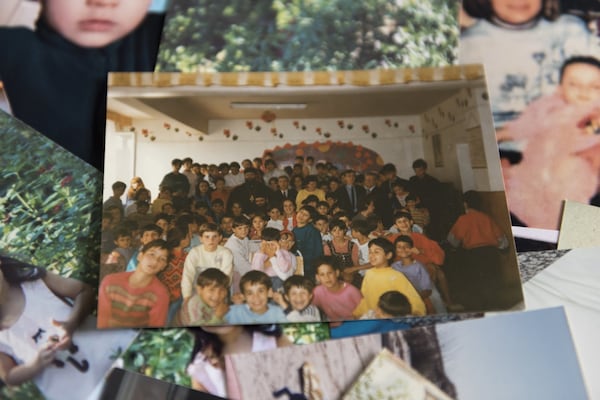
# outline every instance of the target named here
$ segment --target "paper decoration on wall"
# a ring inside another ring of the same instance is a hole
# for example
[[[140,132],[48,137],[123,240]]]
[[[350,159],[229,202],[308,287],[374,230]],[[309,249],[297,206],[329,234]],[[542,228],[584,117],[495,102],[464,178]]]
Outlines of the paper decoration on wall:
[[[293,164],[295,157],[300,156],[304,157],[313,156],[316,161],[329,161],[333,163],[341,170],[349,169],[360,170],[369,170],[380,169],[384,163],[380,155],[375,151],[361,145],[357,145],[352,142],[332,141],[329,140],[324,142],[317,141],[312,143],[301,142],[297,144],[287,143],[283,145],[274,147],[273,149],[266,149],[265,153],[272,152],[272,158],[281,166]],[[330,132],[325,132],[323,136],[325,136]]]
[[[261,116],[261,119],[265,122],[269,123],[275,120],[276,118],[276,114],[272,112],[267,110],[266,112],[265,110]]]

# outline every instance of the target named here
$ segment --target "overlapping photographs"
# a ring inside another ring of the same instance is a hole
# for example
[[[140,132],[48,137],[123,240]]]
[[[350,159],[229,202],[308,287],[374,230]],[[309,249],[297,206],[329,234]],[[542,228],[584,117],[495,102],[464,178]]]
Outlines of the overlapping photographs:
[[[130,343],[136,335],[136,331],[126,330],[99,333],[95,331],[96,322],[91,313],[95,305],[95,287],[98,281],[98,249],[99,245],[101,173],[21,122],[0,111],[0,166],[0,213],[2,220],[0,228],[0,290],[2,313],[0,320],[0,357],[3,366],[1,398],[54,399],[85,399],[101,386],[104,378],[115,359]]]
[[[535,398],[558,399],[564,398],[587,399],[587,394],[563,309],[556,308],[520,313],[509,313],[481,319],[443,324],[433,326],[334,340],[305,346],[291,347],[257,353],[235,354],[226,357],[228,395],[236,399],[277,398],[281,393],[313,399],[340,398],[349,391],[375,357],[384,349],[403,360],[448,396],[461,399],[526,399]],[[394,390],[401,390],[401,380],[395,388],[392,381],[387,381]],[[264,367],[277,364],[277,369]]]
[[[490,99],[502,160],[508,200],[514,226],[558,230],[562,208],[562,201],[566,199],[586,204],[599,204],[598,187],[598,159],[600,152],[598,130],[598,107],[600,99],[600,68],[597,18],[598,4],[592,1],[566,2],[533,2],[522,9],[507,8],[497,2],[462,1],[461,33],[458,59],[462,63],[482,63],[485,67],[488,80]],[[532,245],[524,243],[524,249],[536,249]],[[499,53],[507,56],[498,58]]]
[[[522,296],[496,144],[482,71],[477,65],[434,69],[303,73],[285,73],[112,75],[108,103],[104,198],[115,203],[104,211],[105,222],[99,303],[99,327],[274,323],[334,321],[510,309],[521,305]],[[128,198],[123,219],[120,208],[123,196]],[[473,237],[475,225],[487,228]],[[134,248],[129,238],[141,238]]]

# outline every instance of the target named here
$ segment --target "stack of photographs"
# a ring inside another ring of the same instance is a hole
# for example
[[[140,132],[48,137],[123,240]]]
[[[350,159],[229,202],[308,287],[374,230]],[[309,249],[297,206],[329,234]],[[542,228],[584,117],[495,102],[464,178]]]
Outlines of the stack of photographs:
[[[554,250],[560,218],[559,249],[594,246],[598,181],[600,72],[595,2],[531,1],[517,5],[501,1],[390,0],[272,1],[148,0],[120,13],[130,19],[118,30],[90,14],[71,31],[53,16],[59,1],[48,0],[40,5],[40,20],[33,23],[38,4],[13,0],[1,6],[0,24],[31,26],[35,33],[18,28],[0,28],[0,44],[39,58],[27,68],[15,68],[14,57],[0,63],[0,179],[0,398],[15,399],[401,399],[586,399],[600,396],[594,377],[599,349],[594,339],[600,320],[594,265],[598,249]],[[95,12],[121,9],[121,3],[98,1],[81,6],[80,13]],[[57,50],[75,58],[71,75],[56,57]],[[42,86],[49,89],[32,98],[27,90]]]

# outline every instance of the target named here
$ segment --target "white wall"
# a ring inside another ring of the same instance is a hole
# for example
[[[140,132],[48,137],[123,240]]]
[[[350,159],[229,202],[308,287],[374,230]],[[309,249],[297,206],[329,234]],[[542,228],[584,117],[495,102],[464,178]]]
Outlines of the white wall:
[[[412,161],[418,158],[427,159],[430,174],[444,182],[451,182],[459,190],[463,191],[471,189],[485,191],[504,190],[491,114],[488,102],[483,95],[484,89],[464,89],[455,96],[434,107],[421,115],[362,118],[344,118],[344,128],[338,127],[338,119],[314,119],[298,120],[298,126],[304,125],[307,129],[296,128],[292,119],[283,119],[268,123],[259,119],[251,120],[253,129],[248,128],[245,120],[214,120],[209,123],[208,132],[200,142],[198,132],[187,132],[182,128],[176,131],[177,123],[173,121],[157,120],[134,120],[135,132],[107,132],[107,163],[105,173],[105,198],[110,196],[110,186],[116,179],[128,183],[132,176],[141,176],[153,195],[158,193],[158,185],[166,173],[170,172],[170,161],[174,158],[190,157],[199,163],[215,163],[237,161],[262,156],[265,150],[289,144],[335,141],[350,142],[374,150],[382,157],[381,163],[395,163],[399,176],[407,178],[413,175]],[[486,168],[472,168],[469,157],[459,156],[468,154],[473,145],[467,129],[479,125],[483,135],[483,145],[479,145],[485,157]],[[433,152],[432,137],[440,133],[444,166],[439,168],[435,166]],[[335,161],[335,154],[324,153],[322,159]],[[277,134],[282,133],[284,137],[273,136],[270,128],[275,128]],[[330,132],[329,139],[317,133],[319,127],[322,134]],[[362,125],[369,125],[369,133],[363,132]],[[224,135],[225,129],[229,130],[229,138]],[[258,125],[262,126],[260,131],[253,130]],[[348,124],[354,125],[352,131],[347,128]],[[377,133],[377,138],[370,137],[373,132]],[[170,129],[165,126],[166,122],[170,124]],[[234,142],[233,135],[239,137]]]
[[[460,93],[445,101],[422,114],[421,121],[423,128],[423,144],[425,156],[429,166],[429,173],[444,182],[452,182],[458,190],[463,191],[469,190],[492,191],[504,190],[495,136],[489,104],[484,95],[485,89],[462,89]],[[443,167],[436,167],[434,160],[433,141],[432,136],[440,134],[443,156]],[[486,166],[473,168],[471,164],[471,158],[467,150],[480,149],[475,155],[485,157]],[[482,135],[478,141],[484,140],[482,145],[475,143],[469,133],[469,129],[479,127]]]
[[[408,177],[413,174],[411,166],[413,160],[424,156],[420,131],[420,121],[418,116],[387,117],[343,119],[345,126],[352,124],[353,130],[338,127],[338,119],[320,119],[298,120],[299,126],[305,125],[306,130],[294,127],[294,120],[278,120],[268,124],[261,120],[252,120],[253,126],[260,125],[262,129],[258,132],[246,126],[246,120],[214,120],[209,123],[208,135],[204,135],[204,141],[198,140],[199,134],[195,132],[190,135],[182,130],[175,132],[177,125],[171,122],[171,129],[166,129],[162,120],[138,120],[133,123],[136,129],[134,149],[129,157],[132,169],[122,165],[111,170],[107,167],[105,178],[108,189],[114,180],[122,180],[127,183],[135,175],[140,175],[154,196],[163,176],[170,171],[170,161],[174,158],[191,157],[195,162],[206,163],[215,163],[237,161],[247,158],[261,157],[266,149],[270,149],[287,144],[297,144],[303,141],[307,143],[333,141],[351,142],[378,152],[384,163],[392,162],[397,166],[400,176]],[[126,146],[123,141],[127,133],[108,132],[107,151],[116,154],[122,152]],[[272,127],[284,134],[284,138],[274,137],[270,131]],[[327,139],[315,131],[320,127],[322,133],[328,132],[332,135]],[[323,159],[334,160],[336,154],[324,153]],[[230,130],[230,138],[225,137],[223,132],[226,128]],[[370,133],[365,133],[361,127],[368,124]],[[378,133],[376,139],[371,136],[372,132]],[[238,135],[238,140],[231,140],[234,135]],[[141,132],[147,129],[147,137]],[[105,190],[105,198],[111,194]],[[385,123],[389,120],[390,127]],[[126,176],[132,171],[133,175]]]

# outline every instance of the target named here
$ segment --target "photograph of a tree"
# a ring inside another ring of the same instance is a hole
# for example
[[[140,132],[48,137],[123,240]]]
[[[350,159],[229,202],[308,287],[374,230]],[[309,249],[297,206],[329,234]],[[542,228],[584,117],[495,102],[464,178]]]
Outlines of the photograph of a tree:
[[[208,0],[174,0],[168,12],[159,53],[157,71],[200,72],[355,70],[386,68],[435,66],[449,65],[455,62],[459,31],[457,19],[459,2],[454,0],[283,0],[228,0],[216,2]]]

